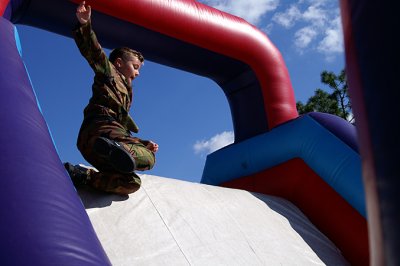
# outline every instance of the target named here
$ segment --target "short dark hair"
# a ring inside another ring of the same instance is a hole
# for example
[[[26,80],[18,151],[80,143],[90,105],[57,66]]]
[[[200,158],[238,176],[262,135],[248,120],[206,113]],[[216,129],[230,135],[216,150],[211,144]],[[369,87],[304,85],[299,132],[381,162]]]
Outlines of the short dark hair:
[[[117,58],[121,58],[124,60],[129,60],[129,56],[132,55],[137,57],[142,64],[144,62],[144,58],[142,54],[139,52],[127,47],[122,47],[112,50],[112,51],[109,56],[109,59],[113,64]]]

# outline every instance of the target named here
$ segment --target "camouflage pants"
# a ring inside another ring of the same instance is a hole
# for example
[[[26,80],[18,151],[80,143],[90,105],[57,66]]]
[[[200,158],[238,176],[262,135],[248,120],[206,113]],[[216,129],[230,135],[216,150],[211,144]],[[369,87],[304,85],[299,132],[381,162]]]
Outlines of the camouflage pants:
[[[95,139],[101,136],[119,142],[132,156],[135,160],[136,164],[136,170],[142,171],[151,169],[155,163],[155,156],[153,152],[147,149],[145,145],[137,138],[131,136],[129,132],[124,129],[117,121],[96,121],[82,126],[78,137],[77,146],[85,159],[100,172],[96,172],[90,169],[89,175],[90,179],[88,183],[91,186],[99,190],[120,194],[127,194],[132,193],[139,189],[141,184],[140,177],[134,173],[130,174],[125,174],[119,173],[114,170],[107,167],[108,163],[93,151],[93,146]]]

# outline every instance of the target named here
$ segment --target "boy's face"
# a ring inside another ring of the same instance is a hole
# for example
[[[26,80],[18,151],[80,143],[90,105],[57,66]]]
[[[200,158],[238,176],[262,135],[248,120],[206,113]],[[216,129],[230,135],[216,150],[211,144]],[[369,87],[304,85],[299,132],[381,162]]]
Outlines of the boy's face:
[[[115,61],[115,65],[119,72],[124,75],[128,84],[131,86],[132,84],[133,79],[135,79],[138,75],[139,77],[139,71],[142,65],[140,61],[136,56],[130,55],[125,59],[119,58]]]

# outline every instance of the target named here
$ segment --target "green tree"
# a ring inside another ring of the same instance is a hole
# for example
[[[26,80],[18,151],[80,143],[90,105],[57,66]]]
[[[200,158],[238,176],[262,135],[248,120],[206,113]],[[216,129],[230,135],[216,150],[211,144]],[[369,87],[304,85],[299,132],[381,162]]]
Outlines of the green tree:
[[[343,70],[337,75],[332,72],[324,71],[321,74],[321,82],[327,85],[334,92],[329,93],[319,88],[315,90],[314,96],[309,98],[306,104],[304,104],[300,101],[296,102],[296,106],[300,114],[304,114],[310,112],[321,112],[333,114],[341,117],[351,122],[353,121],[350,99],[348,93],[348,86],[345,71]]]

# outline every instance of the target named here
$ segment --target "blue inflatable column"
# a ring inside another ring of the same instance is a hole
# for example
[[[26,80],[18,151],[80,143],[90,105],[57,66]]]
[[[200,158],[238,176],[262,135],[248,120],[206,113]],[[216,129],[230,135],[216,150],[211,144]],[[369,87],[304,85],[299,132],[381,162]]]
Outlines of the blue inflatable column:
[[[0,16],[0,123],[1,127],[0,142],[0,236],[1,265],[111,265],[95,233],[83,206],[69,178],[66,173],[55,149],[46,124],[38,107],[37,101],[18,49],[19,45],[18,39],[14,25]]]

